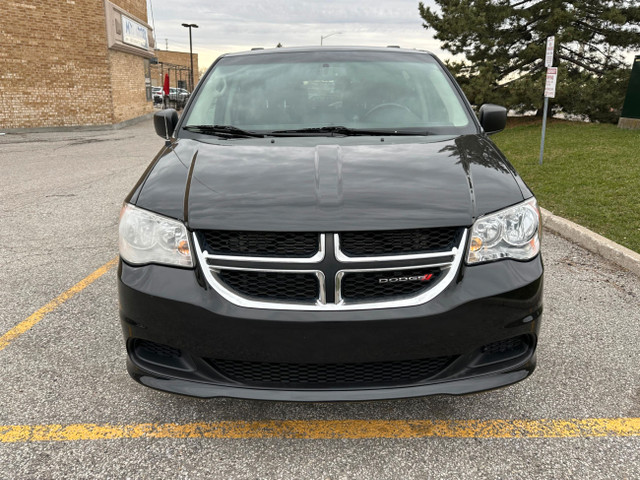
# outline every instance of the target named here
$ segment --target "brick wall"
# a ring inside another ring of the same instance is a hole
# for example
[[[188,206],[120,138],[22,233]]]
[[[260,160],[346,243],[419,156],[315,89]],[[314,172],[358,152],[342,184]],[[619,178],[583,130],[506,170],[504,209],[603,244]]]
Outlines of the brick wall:
[[[111,67],[111,83],[113,114],[113,123],[118,123],[125,120],[138,117],[153,111],[153,106],[152,102],[146,100],[144,63],[144,59],[140,57],[122,52],[116,51],[110,51],[109,55]]]
[[[147,101],[146,94],[144,63],[144,58],[132,54],[111,50],[109,52],[113,115],[112,123],[117,123],[149,113],[153,111],[153,101]],[[116,5],[142,21],[147,22],[147,0],[110,0]]]
[[[109,0],[114,4],[123,9],[132,15],[145,22],[148,20],[147,15],[147,9],[146,0]]]
[[[134,55],[112,51],[107,49],[104,0],[3,0],[1,9],[0,48],[0,129],[112,124],[152,111],[152,104],[146,101],[144,75],[144,58]],[[146,22],[146,0],[114,0],[116,4]]]
[[[162,50],[156,50],[156,54],[158,61],[163,63],[182,66],[190,69],[190,52],[182,52]],[[167,74],[167,67],[165,66],[163,71],[159,65],[153,66],[152,75],[152,85],[163,86],[163,81],[162,71]],[[194,52],[193,56],[194,72],[194,86],[198,83],[199,79],[198,64],[198,54]],[[180,77],[180,73],[178,73],[178,80],[183,79],[188,87],[189,83],[189,71],[182,71],[182,77]],[[175,76],[176,78],[175,72],[171,69],[170,76],[170,83],[171,87],[176,87]]]
[[[90,124],[103,124],[111,122],[109,66],[106,44],[106,33],[103,0],[75,0],[56,1],[54,9],[50,0],[6,0],[1,3],[2,27],[0,31],[0,128],[12,128]]]

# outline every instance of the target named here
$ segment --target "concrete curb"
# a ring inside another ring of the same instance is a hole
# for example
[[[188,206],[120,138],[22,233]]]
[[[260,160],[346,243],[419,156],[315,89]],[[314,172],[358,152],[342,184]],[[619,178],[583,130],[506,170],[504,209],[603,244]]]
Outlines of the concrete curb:
[[[43,133],[73,132],[82,131],[101,131],[118,130],[141,122],[152,118],[155,112],[155,111],[114,124],[96,125],[82,125],[68,126],[46,127],[21,128],[9,129],[0,129],[0,133],[9,134]]]
[[[558,216],[542,208],[542,222],[544,228],[567,239],[576,244],[590,251],[595,253],[640,277],[640,254],[633,251],[610,240],[575,223]]]

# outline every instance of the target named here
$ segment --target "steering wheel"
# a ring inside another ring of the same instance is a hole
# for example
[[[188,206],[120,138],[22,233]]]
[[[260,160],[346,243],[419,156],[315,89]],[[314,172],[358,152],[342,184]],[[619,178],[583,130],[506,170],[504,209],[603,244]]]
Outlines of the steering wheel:
[[[373,107],[364,114],[363,119],[367,119],[369,116],[383,112],[381,111],[392,109],[401,110],[405,113],[411,115],[412,118],[418,118],[407,106],[395,103],[383,103],[377,105]]]

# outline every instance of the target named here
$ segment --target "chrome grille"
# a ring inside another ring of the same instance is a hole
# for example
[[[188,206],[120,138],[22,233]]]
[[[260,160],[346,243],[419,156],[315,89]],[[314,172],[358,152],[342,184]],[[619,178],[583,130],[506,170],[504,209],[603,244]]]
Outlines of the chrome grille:
[[[227,256],[211,250],[211,244],[201,232],[194,233],[195,250],[207,281],[215,291],[231,303],[248,308],[298,310],[347,310],[391,308],[424,304],[438,295],[451,283],[461,263],[467,234],[465,229],[451,229],[456,232],[457,242],[449,250],[418,253],[406,250],[399,254],[397,250],[368,256],[352,257],[345,254],[341,247],[340,241],[343,234],[304,234],[309,238],[315,238],[315,249],[305,251],[306,257],[294,256],[301,251],[295,248],[291,256],[255,256],[256,249],[251,251],[251,256],[238,255],[249,251],[234,247]],[[280,234],[285,238],[294,238],[296,233]],[[397,234],[400,239],[403,234],[392,232],[385,239]],[[277,254],[282,255],[286,253],[280,247]]]

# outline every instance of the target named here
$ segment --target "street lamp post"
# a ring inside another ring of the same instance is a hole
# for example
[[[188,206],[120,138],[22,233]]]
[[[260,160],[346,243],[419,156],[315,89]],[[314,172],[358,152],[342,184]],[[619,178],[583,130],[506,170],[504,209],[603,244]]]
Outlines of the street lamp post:
[[[194,85],[193,64],[192,40],[192,28],[198,28],[198,25],[194,24],[181,23],[183,27],[189,28],[190,51],[190,60],[191,64],[190,77],[190,92],[193,92]]]
[[[323,40],[330,37],[334,35],[338,35],[344,33],[342,32],[335,32],[325,36],[321,36],[321,41],[320,45],[322,46],[323,44]]]

